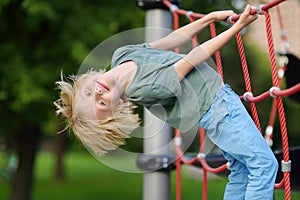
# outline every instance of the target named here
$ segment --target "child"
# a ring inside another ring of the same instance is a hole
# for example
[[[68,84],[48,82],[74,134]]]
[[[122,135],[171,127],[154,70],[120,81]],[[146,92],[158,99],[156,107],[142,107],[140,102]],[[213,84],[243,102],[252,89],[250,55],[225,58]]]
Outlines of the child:
[[[63,80],[58,82],[61,93],[61,98],[55,104],[57,108],[57,113],[66,117],[71,128],[88,149],[99,156],[123,143],[128,134],[138,126],[138,117],[132,113],[132,102],[143,105],[159,118],[164,120],[172,126],[186,132],[197,124],[201,127],[205,128],[210,139],[223,150],[225,158],[229,160],[231,172],[225,193],[224,199],[236,200],[241,199],[273,199],[273,192],[275,177],[277,170],[277,162],[272,152],[257,129],[238,97],[228,86],[224,84],[218,74],[207,65],[204,61],[219,49],[239,31],[257,18],[257,15],[250,15],[251,7],[248,5],[236,23],[227,30],[190,51],[187,55],[180,55],[168,50],[172,49],[183,44],[196,35],[205,27],[215,21],[221,21],[234,14],[232,11],[223,11],[213,12],[200,19],[173,32],[163,38],[148,44],[131,45],[120,48],[114,53],[112,60],[112,69],[106,72],[90,70],[85,74],[72,78],[73,84],[68,83]]]

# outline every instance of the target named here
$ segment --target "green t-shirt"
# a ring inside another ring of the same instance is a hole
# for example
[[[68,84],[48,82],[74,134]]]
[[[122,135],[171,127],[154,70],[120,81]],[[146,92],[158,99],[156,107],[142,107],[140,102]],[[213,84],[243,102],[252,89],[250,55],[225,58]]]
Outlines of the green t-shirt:
[[[179,81],[175,68],[173,67],[174,63],[185,56],[171,51],[167,51],[151,48],[149,44],[145,43],[144,44],[130,45],[122,47],[116,50],[112,59],[112,68],[124,62],[131,60],[137,64],[137,70],[133,80],[125,92],[125,96],[132,102],[143,105],[152,113],[159,118],[165,121],[173,127],[177,128],[181,131],[186,132],[195,126],[200,119],[208,110],[217,91],[223,84],[219,76],[208,64],[204,62],[196,66],[192,71],[187,74],[185,78]]]

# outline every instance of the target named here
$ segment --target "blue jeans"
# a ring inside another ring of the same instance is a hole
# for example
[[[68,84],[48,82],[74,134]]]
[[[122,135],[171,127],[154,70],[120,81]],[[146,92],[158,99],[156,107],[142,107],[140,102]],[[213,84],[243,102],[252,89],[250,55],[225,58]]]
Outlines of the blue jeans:
[[[233,92],[229,86],[226,85],[219,90],[214,98],[213,102],[207,113],[200,119],[199,126],[205,129],[210,140],[219,147],[230,164],[230,170],[229,181],[226,187],[224,198],[230,200],[273,200],[274,184],[278,167],[278,164],[273,153],[267,144],[246,110],[239,97]]]

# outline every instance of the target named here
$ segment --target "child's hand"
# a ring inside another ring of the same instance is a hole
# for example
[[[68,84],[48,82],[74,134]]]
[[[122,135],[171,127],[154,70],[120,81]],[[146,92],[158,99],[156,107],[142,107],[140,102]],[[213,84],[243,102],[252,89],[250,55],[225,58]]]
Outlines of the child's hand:
[[[257,8],[249,5],[247,5],[244,10],[242,14],[240,16],[239,20],[236,22],[239,23],[244,27],[246,26],[258,18],[258,14],[251,14],[251,9],[255,9]]]
[[[224,21],[229,17],[235,15],[237,15],[231,10],[226,10],[222,11],[216,11],[211,13],[214,19],[214,21]]]

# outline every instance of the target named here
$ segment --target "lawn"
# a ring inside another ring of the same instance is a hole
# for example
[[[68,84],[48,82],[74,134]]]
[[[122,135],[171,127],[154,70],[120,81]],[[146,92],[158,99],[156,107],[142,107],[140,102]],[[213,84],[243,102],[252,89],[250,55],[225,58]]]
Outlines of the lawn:
[[[67,179],[63,182],[55,182],[53,179],[54,159],[52,154],[40,152],[35,170],[36,178],[33,189],[33,200],[103,200],[125,200],[142,199],[142,184],[143,178],[142,174],[136,173],[127,173],[118,171],[104,165],[88,154],[80,152],[72,152],[67,154],[65,161]],[[184,200],[201,199],[201,194],[202,186],[201,181],[197,180],[186,175],[183,170],[182,177],[182,199]],[[209,183],[209,188],[208,199],[214,199],[212,200],[222,199],[222,197],[226,182],[225,178],[210,180]],[[0,199],[8,199],[8,182],[4,178],[0,178]],[[172,199],[175,199],[175,173],[172,171],[172,178],[171,193]],[[282,190],[276,190],[276,199],[285,199]],[[292,192],[292,199],[300,199],[300,192]],[[120,165],[125,165],[126,159],[117,159],[120,161]],[[1,155],[0,157],[0,167],[1,165]]]

